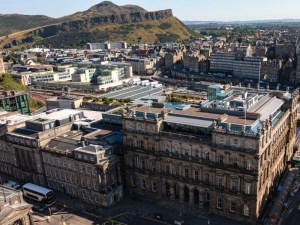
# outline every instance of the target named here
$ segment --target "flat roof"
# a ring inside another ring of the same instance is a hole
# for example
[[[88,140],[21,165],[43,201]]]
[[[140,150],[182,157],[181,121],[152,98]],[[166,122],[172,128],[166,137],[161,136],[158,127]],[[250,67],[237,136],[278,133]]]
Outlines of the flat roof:
[[[174,123],[178,124],[182,124],[192,126],[207,128],[211,126],[213,122],[212,120],[207,120],[198,118],[188,117],[184,117],[173,115],[168,115],[165,121],[166,122]]]
[[[264,120],[263,121],[269,118],[269,116],[274,114],[274,113],[280,109],[280,108],[284,103],[284,101],[275,97],[274,97],[269,101],[262,107],[256,112],[261,114],[260,120]]]
[[[75,115],[79,113],[80,111],[73,109],[62,109],[60,110],[55,111],[51,112],[53,111],[48,111],[47,113],[39,114],[40,115],[39,117],[44,119],[51,120],[56,120],[62,118],[68,117],[70,115]]]
[[[21,123],[33,118],[32,116],[20,114],[12,115],[6,114],[2,114],[1,112],[0,123],[0,124],[13,125],[17,123]]]
[[[144,106],[140,106],[142,107],[137,107],[130,110],[134,110],[138,112],[142,112],[159,114],[163,111],[167,112],[171,112],[171,115],[168,115],[167,118],[172,115],[172,116],[177,115],[185,119],[191,118],[192,116],[197,117],[194,122],[195,122],[200,125],[208,125],[208,122],[197,122],[197,120],[201,120],[212,121],[217,120],[221,117],[225,115],[225,114],[212,113],[208,112],[202,112],[200,108],[191,107],[185,110],[181,110],[162,108],[156,108]],[[258,120],[254,119],[251,119],[247,118],[246,122],[243,116],[226,115],[225,120],[222,122],[234,124],[251,126],[252,125]],[[170,117],[169,122],[174,121],[180,122],[179,121],[179,120],[173,117]],[[189,123],[193,121],[189,120]],[[180,120],[183,122],[185,121]]]

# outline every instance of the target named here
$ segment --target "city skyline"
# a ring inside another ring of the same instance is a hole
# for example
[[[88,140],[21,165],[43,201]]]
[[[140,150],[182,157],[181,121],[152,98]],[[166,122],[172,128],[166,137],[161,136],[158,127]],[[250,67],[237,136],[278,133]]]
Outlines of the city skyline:
[[[284,2],[284,6],[291,5],[294,7],[284,7],[289,9],[282,10],[282,1],[276,0],[266,0],[262,2],[258,0],[254,0],[247,2],[243,2],[235,0],[231,0],[226,2],[219,0],[210,1],[210,2],[205,1],[189,0],[187,5],[186,1],[180,0],[175,1],[167,0],[154,3],[149,1],[127,0],[114,0],[112,2],[118,5],[124,5],[131,4],[138,5],[149,11],[161,10],[169,8],[173,10],[173,15],[177,17],[181,20],[210,21],[231,21],[242,20],[246,21],[251,20],[292,19],[300,19],[300,17],[297,9],[300,7],[300,2],[296,2],[292,0],[287,0]],[[44,15],[56,18],[75,13],[75,12],[87,10],[90,7],[101,2],[101,0],[66,0],[59,3],[61,7],[57,7],[57,4],[53,4],[55,1],[44,0],[42,5],[40,0],[32,0],[22,1],[4,1],[0,10],[0,14],[14,14],[12,13],[31,15]]]

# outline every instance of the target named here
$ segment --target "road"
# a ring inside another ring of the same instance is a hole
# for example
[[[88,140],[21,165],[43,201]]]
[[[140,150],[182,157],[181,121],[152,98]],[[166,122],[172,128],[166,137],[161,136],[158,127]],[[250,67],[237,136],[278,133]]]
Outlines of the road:
[[[300,192],[298,191],[287,211],[283,216],[281,222],[280,221],[279,225],[294,225],[299,224],[300,218],[300,211],[298,208],[300,204]]]

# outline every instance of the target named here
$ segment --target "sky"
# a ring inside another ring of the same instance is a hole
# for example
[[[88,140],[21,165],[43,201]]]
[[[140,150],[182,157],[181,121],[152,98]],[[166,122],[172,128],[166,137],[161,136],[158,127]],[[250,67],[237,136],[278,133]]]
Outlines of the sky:
[[[142,7],[149,11],[152,11],[164,9],[173,9],[173,15],[182,20],[216,21],[254,20],[271,19],[300,19],[300,0],[112,0],[112,2],[118,5],[134,4]],[[0,14],[9,14],[14,13],[32,15],[45,15],[56,18],[74,13],[78,11],[83,11],[96,4],[102,2],[102,0],[1,0]]]

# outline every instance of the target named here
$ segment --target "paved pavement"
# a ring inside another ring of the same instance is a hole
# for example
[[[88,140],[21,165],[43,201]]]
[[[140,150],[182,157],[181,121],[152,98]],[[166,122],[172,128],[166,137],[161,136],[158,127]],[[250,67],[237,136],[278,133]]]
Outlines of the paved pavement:
[[[50,214],[47,214],[33,213],[33,217],[34,225],[100,225],[105,221],[98,218],[82,213],[77,212],[70,209],[64,209],[64,210],[58,213],[47,216]]]
[[[163,222],[166,222],[163,224],[174,224],[174,220],[180,220],[180,214],[182,215],[182,219],[185,221],[185,225],[208,225],[208,213],[201,209],[193,211],[188,207],[183,204],[181,204],[174,202],[170,202],[167,204],[164,200],[159,204],[155,204],[150,202],[142,201],[137,201],[133,200],[129,197],[124,198],[121,202],[114,206],[110,208],[94,208],[83,203],[79,203],[79,200],[70,198],[67,196],[60,193],[56,193],[57,199],[69,206],[75,211],[86,213],[84,214],[94,215],[100,218],[100,217],[106,220],[106,221],[112,218],[117,221],[123,222],[130,225],[138,225],[143,224],[148,225],[157,225]],[[244,225],[243,223],[237,222],[220,217],[210,215],[210,225]],[[162,214],[163,221],[153,220],[156,214]],[[196,213],[200,211],[199,216],[191,215],[188,216],[187,213]],[[122,215],[125,213],[127,217],[117,216]],[[173,205],[171,209],[167,206]]]

